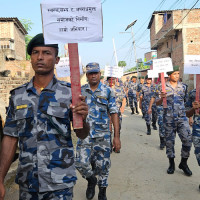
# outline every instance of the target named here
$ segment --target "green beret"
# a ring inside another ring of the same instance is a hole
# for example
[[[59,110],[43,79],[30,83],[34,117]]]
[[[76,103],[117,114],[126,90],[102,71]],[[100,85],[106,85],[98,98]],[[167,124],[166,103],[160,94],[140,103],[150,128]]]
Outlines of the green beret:
[[[140,79],[144,79],[146,77],[142,76],[141,75]]]
[[[138,78],[136,76],[132,76],[131,79],[136,78]]]
[[[173,71],[167,72],[167,75],[171,75],[173,72],[178,71],[179,71],[179,66],[173,66]]]
[[[44,40],[43,34],[41,33],[39,34],[38,34],[34,37],[32,38],[27,47],[27,51],[30,56],[32,52],[32,50],[35,46],[36,47],[42,46],[53,47],[58,49],[58,44],[49,44],[45,45]]]
[[[102,76],[101,75],[100,80],[104,79],[104,76]]]
[[[148,78],[148,74],[147,76],[146,74],[145,79],[151,79],[153,78]]]

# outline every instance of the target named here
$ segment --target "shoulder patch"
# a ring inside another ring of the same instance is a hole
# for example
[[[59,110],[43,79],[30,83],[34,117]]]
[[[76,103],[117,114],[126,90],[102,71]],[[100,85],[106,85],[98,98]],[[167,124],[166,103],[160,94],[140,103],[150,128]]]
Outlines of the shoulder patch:
[[[71,88],[71,83],[63,81],[59,81],[60,84]]]

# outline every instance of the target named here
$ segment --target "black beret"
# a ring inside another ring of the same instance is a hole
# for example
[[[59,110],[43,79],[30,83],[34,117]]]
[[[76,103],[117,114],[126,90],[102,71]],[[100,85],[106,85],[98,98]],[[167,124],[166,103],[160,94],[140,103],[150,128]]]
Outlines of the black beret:
[[[49,44],[45,45],[44,40],[43,33],[39,33],[41,34],[38,34],[34,37],[32,38],[27,47],[27,51],[30,56],[32,52],[32,50],[33,48],[38,46],[42,46],[53,47],[58,49],[58,44]]]
[[[173,72],[178,71],[179,71],[179,66],[174,66],[173,69],[173,71],[167,72],[167,75],[171,75]]]

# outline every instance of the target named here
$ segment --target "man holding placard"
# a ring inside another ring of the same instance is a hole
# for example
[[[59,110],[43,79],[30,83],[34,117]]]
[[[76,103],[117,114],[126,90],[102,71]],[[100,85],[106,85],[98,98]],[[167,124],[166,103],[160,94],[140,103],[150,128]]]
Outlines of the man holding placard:
[[[89,107],[89,113],[87,119],[90,125],[90,135],[83,140],[81,138],[77,143],[76,163],[76,167],[82,176],[84,178],[89,182],[87,187],[86,194],[87,199],[92,199],[95,194],[95,187],[97,183],[99,187],[99,191],[98,198],[100,200],[106,200],[106,189],[108,185],[108,179],[109,171],[111,164],[110,158],[111,148],[111,135],[109,127],[110,122],[109,115],[111,116],[112,123],[114,127],[113,147],[115,151],[119,151],[121,147],[121,144],[119,136],[119,126],[118,109],[116,105],[115,98],[115,94],[111,88],[101,83],[100,80],[101,73],[99,63],[88,63],[86,67],[86,75],[88,80],[88,84],[82,86],[82,95],[86,97],[86,102]],[[96,176],[98,176],[98,181],[96,177]]]
[[[192,137],[187,117],[186,116],[185,103],[187,96],[187,86],[179,82],[179,66],[174,66],[172,71],[166,73],[169,75],[170,80],[166,84],[166,93],[161,92],[161,98],[157,101],[157,105],[162,104],[163,98],[167,98],[167,108],[164,108],[163,120],[165,128],[166,140],[166,152],[169,159],[169,167],[167,171],[168,174],[173,174],[175,170],[175,164],[174,160],[175,156],[175,148],[174,150],[176,131],[181,139],[182,145],[181,156],[182,158],[178,168],[182,169],[187,176],[191,176],[192,173],[187,164],[188,157],[189,157],[192,144]]]
[[[80,97],[81,102],[73,106],[71,104],[72,98],[70,84],[57,80],[54,74],[54,67],[59,61],[57,44],[51,44],[45,45],[43,35],[42,33],[35,36],[28,44],[27,51],[31,58],[31,62],[35,75],[31,81],[11,91],[10,103],[7,112],[7,117],[4,129],[4,138],[2,142],[2,147],[0,157],[0,199],[4,199],[5,189],[3,185],[3,181],[12,161],[19,140],[19,147],[20,151],[19,158],[19,163],[16,180],[19,185],[19,200],[60,199],[72,200],[73,194],[73,187],[77,180],[74,161],[74,153],[71,135],[71,129],[70,122],[72,119],[72,112],[82,117],[83,121],[83,128],[75,130],[76,135],[83,139],[89,134],[89,126],[85,120],[88,113],[88,107],[83,96]]]

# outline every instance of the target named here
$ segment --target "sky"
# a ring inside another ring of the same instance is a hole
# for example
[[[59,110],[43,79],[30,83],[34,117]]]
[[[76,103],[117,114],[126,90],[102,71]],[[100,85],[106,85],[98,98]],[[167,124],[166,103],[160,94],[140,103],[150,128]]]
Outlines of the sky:
[[[153,12],[159,10],[190,9],[198,0],[102,0],[103,26],[103,42],[80,43],[78,44],[79,54],[81,56],[82,64],[85,65],[90,62],[98,62],[103,70],[105,65],[109,65],[113,66],[116,65],[116,58],[119,61],[125,61],[127,65],[125,70],[135,66],[135,58],[139,59],[140,58],[144,59],[144,54],[151,51],[150,46],[150,32],[147,28]],[[29,31],[28,35],[33,36],[42,32],[42,25],[40,5],[41,0],[0,0],[0,17],[16,17],[20,20],[21,19],[29,20],[33,23],[31,32]],[[135,20],[137,20],[134,26],[125,32],[127,26]],[[133,45],[133,38],[131,32],[133,32],[135,41],[135,52]],[[116,53],[116,57],[114,53],[113,38],[115,43]],[[195,7],[200,7],[200,2],[199,0]]]

